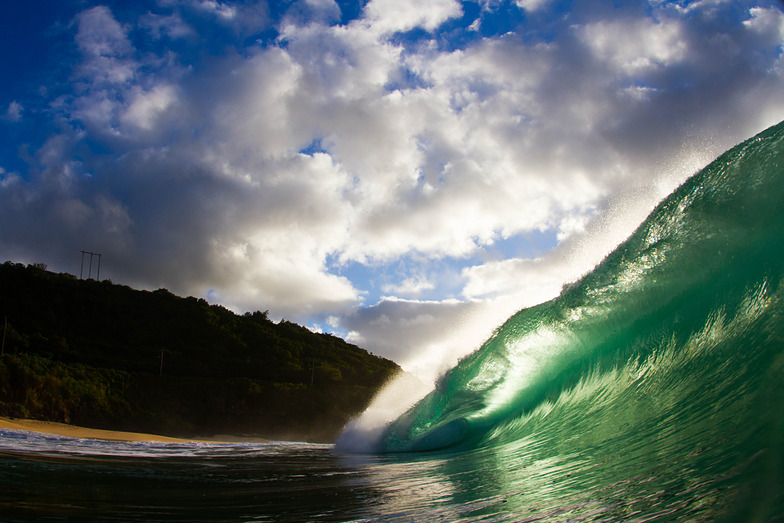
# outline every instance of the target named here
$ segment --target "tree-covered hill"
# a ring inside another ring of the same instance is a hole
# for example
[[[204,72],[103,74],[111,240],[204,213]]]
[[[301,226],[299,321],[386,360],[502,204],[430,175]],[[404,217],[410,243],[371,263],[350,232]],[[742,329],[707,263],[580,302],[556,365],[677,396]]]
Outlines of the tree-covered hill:
[[[0,268],[0,320],[4,338],[0,369],[0,414],[74,423],[92,427],[153,432],[176,435],[239,434],[318,441],[331,440],[350,417],[362,411],[378,388],[400,369],[394,362],[375,356],[334,336],[314,333],[288,321],[273,323],[264,311],[239,315],[202,299],[178,297],[165,290],[140,291],[106,281],[80,280],[70,274],[54,274],[39,266],[5,263]]]

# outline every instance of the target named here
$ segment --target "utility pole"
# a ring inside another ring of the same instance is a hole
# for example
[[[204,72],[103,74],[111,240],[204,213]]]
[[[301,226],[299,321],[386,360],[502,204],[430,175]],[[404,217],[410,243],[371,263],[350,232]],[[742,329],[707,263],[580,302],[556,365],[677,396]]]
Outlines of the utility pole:
[[[80,279],[83,279],[83,268],[85,255],[90,254],[88,269],[88,279],[91,279],[91,274],[93,258],[96,255],[98,259],[97,272],[96,280],[100,281],[100,271],[101,253],[97,253],[81,250],[82,255],[80,271]]]
[[[164,352],[162,349],[160,357],[160,363],[159,376],[162,376],[163,362],[164,356]]]

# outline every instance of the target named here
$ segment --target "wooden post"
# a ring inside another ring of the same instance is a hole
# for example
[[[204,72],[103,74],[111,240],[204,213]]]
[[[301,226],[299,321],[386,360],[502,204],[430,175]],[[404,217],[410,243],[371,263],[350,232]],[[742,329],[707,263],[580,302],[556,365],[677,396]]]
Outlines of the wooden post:
[[[163,362],[164,356],[164,352],[162,349],[160,357],[160,363],[159,376],[162,376]]]

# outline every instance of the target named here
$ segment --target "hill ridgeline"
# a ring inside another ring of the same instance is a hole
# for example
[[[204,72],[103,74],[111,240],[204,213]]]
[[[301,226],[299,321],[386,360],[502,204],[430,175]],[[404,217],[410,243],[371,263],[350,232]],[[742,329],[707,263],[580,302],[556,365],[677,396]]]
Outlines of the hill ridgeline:
[[[400,369],[394,362],[371,354],[332,335],[314,333],[289,321],[271,322],[264,311],[239,315],[202,299],[178,297],[164,289],[144,292],[105,281],[81,280],[69,274],[55,274],[38,265],[24,265],[7,262],[0,267],[0,326],[3,330],[3,353],[0,359],[0,415],[71,423],[96,428],[149,432],[180,436],[227,434],[310,441],[332,441],[345,423],[364,409],[378,389]]]

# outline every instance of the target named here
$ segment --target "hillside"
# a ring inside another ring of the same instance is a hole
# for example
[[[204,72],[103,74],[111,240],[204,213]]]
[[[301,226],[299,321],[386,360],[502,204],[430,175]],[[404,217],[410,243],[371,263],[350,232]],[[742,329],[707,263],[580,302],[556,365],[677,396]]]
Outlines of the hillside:
[[[80,280],[70,274],[56,274],[35,266],[7,262],[0,267],[0,323],[7,318],[3,354],[0,360],[0,414],[71,423],[98,428],[152,432],[172,435],[251,434],[261,437],[330,441],[350,417],[362,411],[378,388],[399,369],[398,365],[328,334],[317,334],[290,322],[273,323],[264,311],[239,315],[202,299],[178,297],[164,289],[144,292],[106,281]]]

